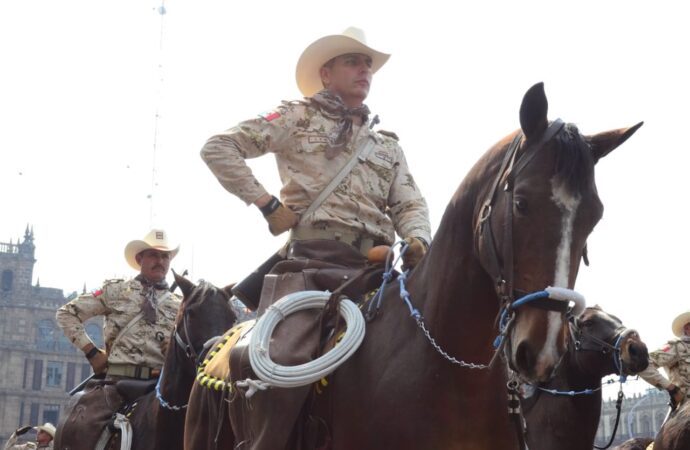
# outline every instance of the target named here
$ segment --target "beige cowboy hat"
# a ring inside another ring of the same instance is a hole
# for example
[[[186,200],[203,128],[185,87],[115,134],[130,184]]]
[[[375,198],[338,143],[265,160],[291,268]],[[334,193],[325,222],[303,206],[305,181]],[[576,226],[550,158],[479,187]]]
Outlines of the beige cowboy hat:
[[[43,431],[47,433],[53,438],[55,437],[56,429],[56,427],[52,424],[48,422],[47,421],[44,425],[40,425],[33,428],[38,432],[39,431]]]
[[[298,87],[305,97],[309,97],[323,89],[320,74],[320,68],[327,62],[333,58],[344,54],[355,53],[364,54],[372,57],[372,72],[374,73],[386,63],[390,55],[376,51],[367,45],[364,33],[360,28],[350,27],[340,34],[325,36],[315,41],[304,50],[298,61],[296,69],[296,78]]]
[[[141,240],[134,240],[128,243],[125,249],[125,259],[130,266],[136,270],[140,270],[141,266],[136,262],[136,255],[145,250],[152,249],[169,252],[171,260],[179,252],[179,246],[173,247],[168,243],[167,234],[164,230],[158,229],[153,229]]]
[[[675,318],[672,323],[672,330],[674,334],[678,337],[684,336],[683,328],[686,324],[690,323],[690,311],[686,311]]]

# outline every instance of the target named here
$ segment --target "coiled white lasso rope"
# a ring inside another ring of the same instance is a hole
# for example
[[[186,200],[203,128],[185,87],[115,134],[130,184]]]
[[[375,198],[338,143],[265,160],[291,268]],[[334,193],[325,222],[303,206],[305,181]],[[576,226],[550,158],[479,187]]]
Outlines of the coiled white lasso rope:
[[[362,342],[365,334],[365,321],[359,308],[349,299],[343,299],[339,304],[339,312],[346,322],[347,328],[341,340],[329,351],[317,359],[304,364],[293,366],[284,366],[276,364],[270,359],[269,350],[271,336],[278,323],[290,314],[301,310],[323,308],[331,295],[328,291],[302,291],[287,295],[269,307],[256,323],[249,343],[249,357],[252,368],[257,376],[263,383],[248,380],[236,383],[240,387],[249,387],[247,397],[251,396],[258,389],[262,390],[270,386],[289,388],[307,385],[317,381],[332,372],[350,357],[358,348]]]

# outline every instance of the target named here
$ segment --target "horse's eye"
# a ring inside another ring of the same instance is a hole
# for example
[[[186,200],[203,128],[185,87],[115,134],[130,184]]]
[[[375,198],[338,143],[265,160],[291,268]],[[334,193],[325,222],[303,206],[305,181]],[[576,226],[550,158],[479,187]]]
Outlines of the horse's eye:
[[[527,201],[523,198],[516,198],[514,201],[514,205],[517,211],[523,214],[527,212],[528,206]]]
[[[591,326],[592,325],[592,321],[588,320],[585,320],[580,322],[580,326],[586,328]]]

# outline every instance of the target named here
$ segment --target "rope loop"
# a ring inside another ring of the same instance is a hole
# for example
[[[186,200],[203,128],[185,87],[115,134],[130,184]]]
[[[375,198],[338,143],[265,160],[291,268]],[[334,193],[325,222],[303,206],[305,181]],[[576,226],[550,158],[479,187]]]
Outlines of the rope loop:
[[[290,388],[308,385],[315,382],[331,373],[351,356],[361,346],[365,333],[365,321],[359,309],[350,299],[343,299],[339,304],[339,313],[344,318],[347,329],[334,348],[315,360],[297,366],[285,366],[277,364],[271,360],[268,350],[274,329],[283,318],[295,312],[308,309],[322,309],[327,303],[332,294],[326,291],[301,291],[283,296],[257,320],[250,340],[248,352],[252,368],[259,380],[246,380],[235,384],[239,387],[248,387],[247,398],[259,390],[264,390],[269,387],[277,387]]]

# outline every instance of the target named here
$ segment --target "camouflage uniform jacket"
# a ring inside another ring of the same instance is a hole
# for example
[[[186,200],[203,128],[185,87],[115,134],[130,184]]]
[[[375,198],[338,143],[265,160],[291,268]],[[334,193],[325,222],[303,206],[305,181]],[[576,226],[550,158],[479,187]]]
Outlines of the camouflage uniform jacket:
[[[71,342],[80,349],[92,342],[84,330],[83,321],[96,316],[104,316],[104,338],[109,364],[128,364],[159,368],[164,364],[164,352],[175,323],[176,317],[181,301],[178,296],[165,289],[156,290],[156,304],[157,320],[153,325],[142,318],[131,327],[116,344],[115,349],[111,346],[121,330],[137,315],[141,312],[141,306],[144,299],[142,292],[143,287],[139,281],[133,279],[128,281],[118,280],[107,281],[100,290],[82,295],[59,308],[56,317],[58,324]]]
[[[221,134],[211,137],[201,151],[201,156],[224,188],[249,205],[267,192],[253,175],[245,160],[274,152],[282,184],[281,201],[298,214],[303,213],[367,139],[374,139],[375,145],[364,163],[359,163],[311,216],[302,218],[299,227],[310,229],[357,234],[384,243],[393,243],[395,231],[401,237],[421,237],[430,243],[430,229],[427,205],[410,172],[405,157],[396,137],[370,130],[367,123],[353,127],[352,138],[345,149],[330,160],[325,157],[329,134],[336,124],[334,120],[325,116],[307,98],[303,101],[285,102],[273,112],[243,122]]]
[[[690,394],[690,343],[678,339],[669,341],[666,345],[659,350],[650,352],[649,357],[650,364],[647,369],[639,374],[646,381],[660,389],[666,389],[672,383],[680,388],[686,395]],[[661,367],[664,368],[668,375],[668,379],[661,374],[657,369]]]

